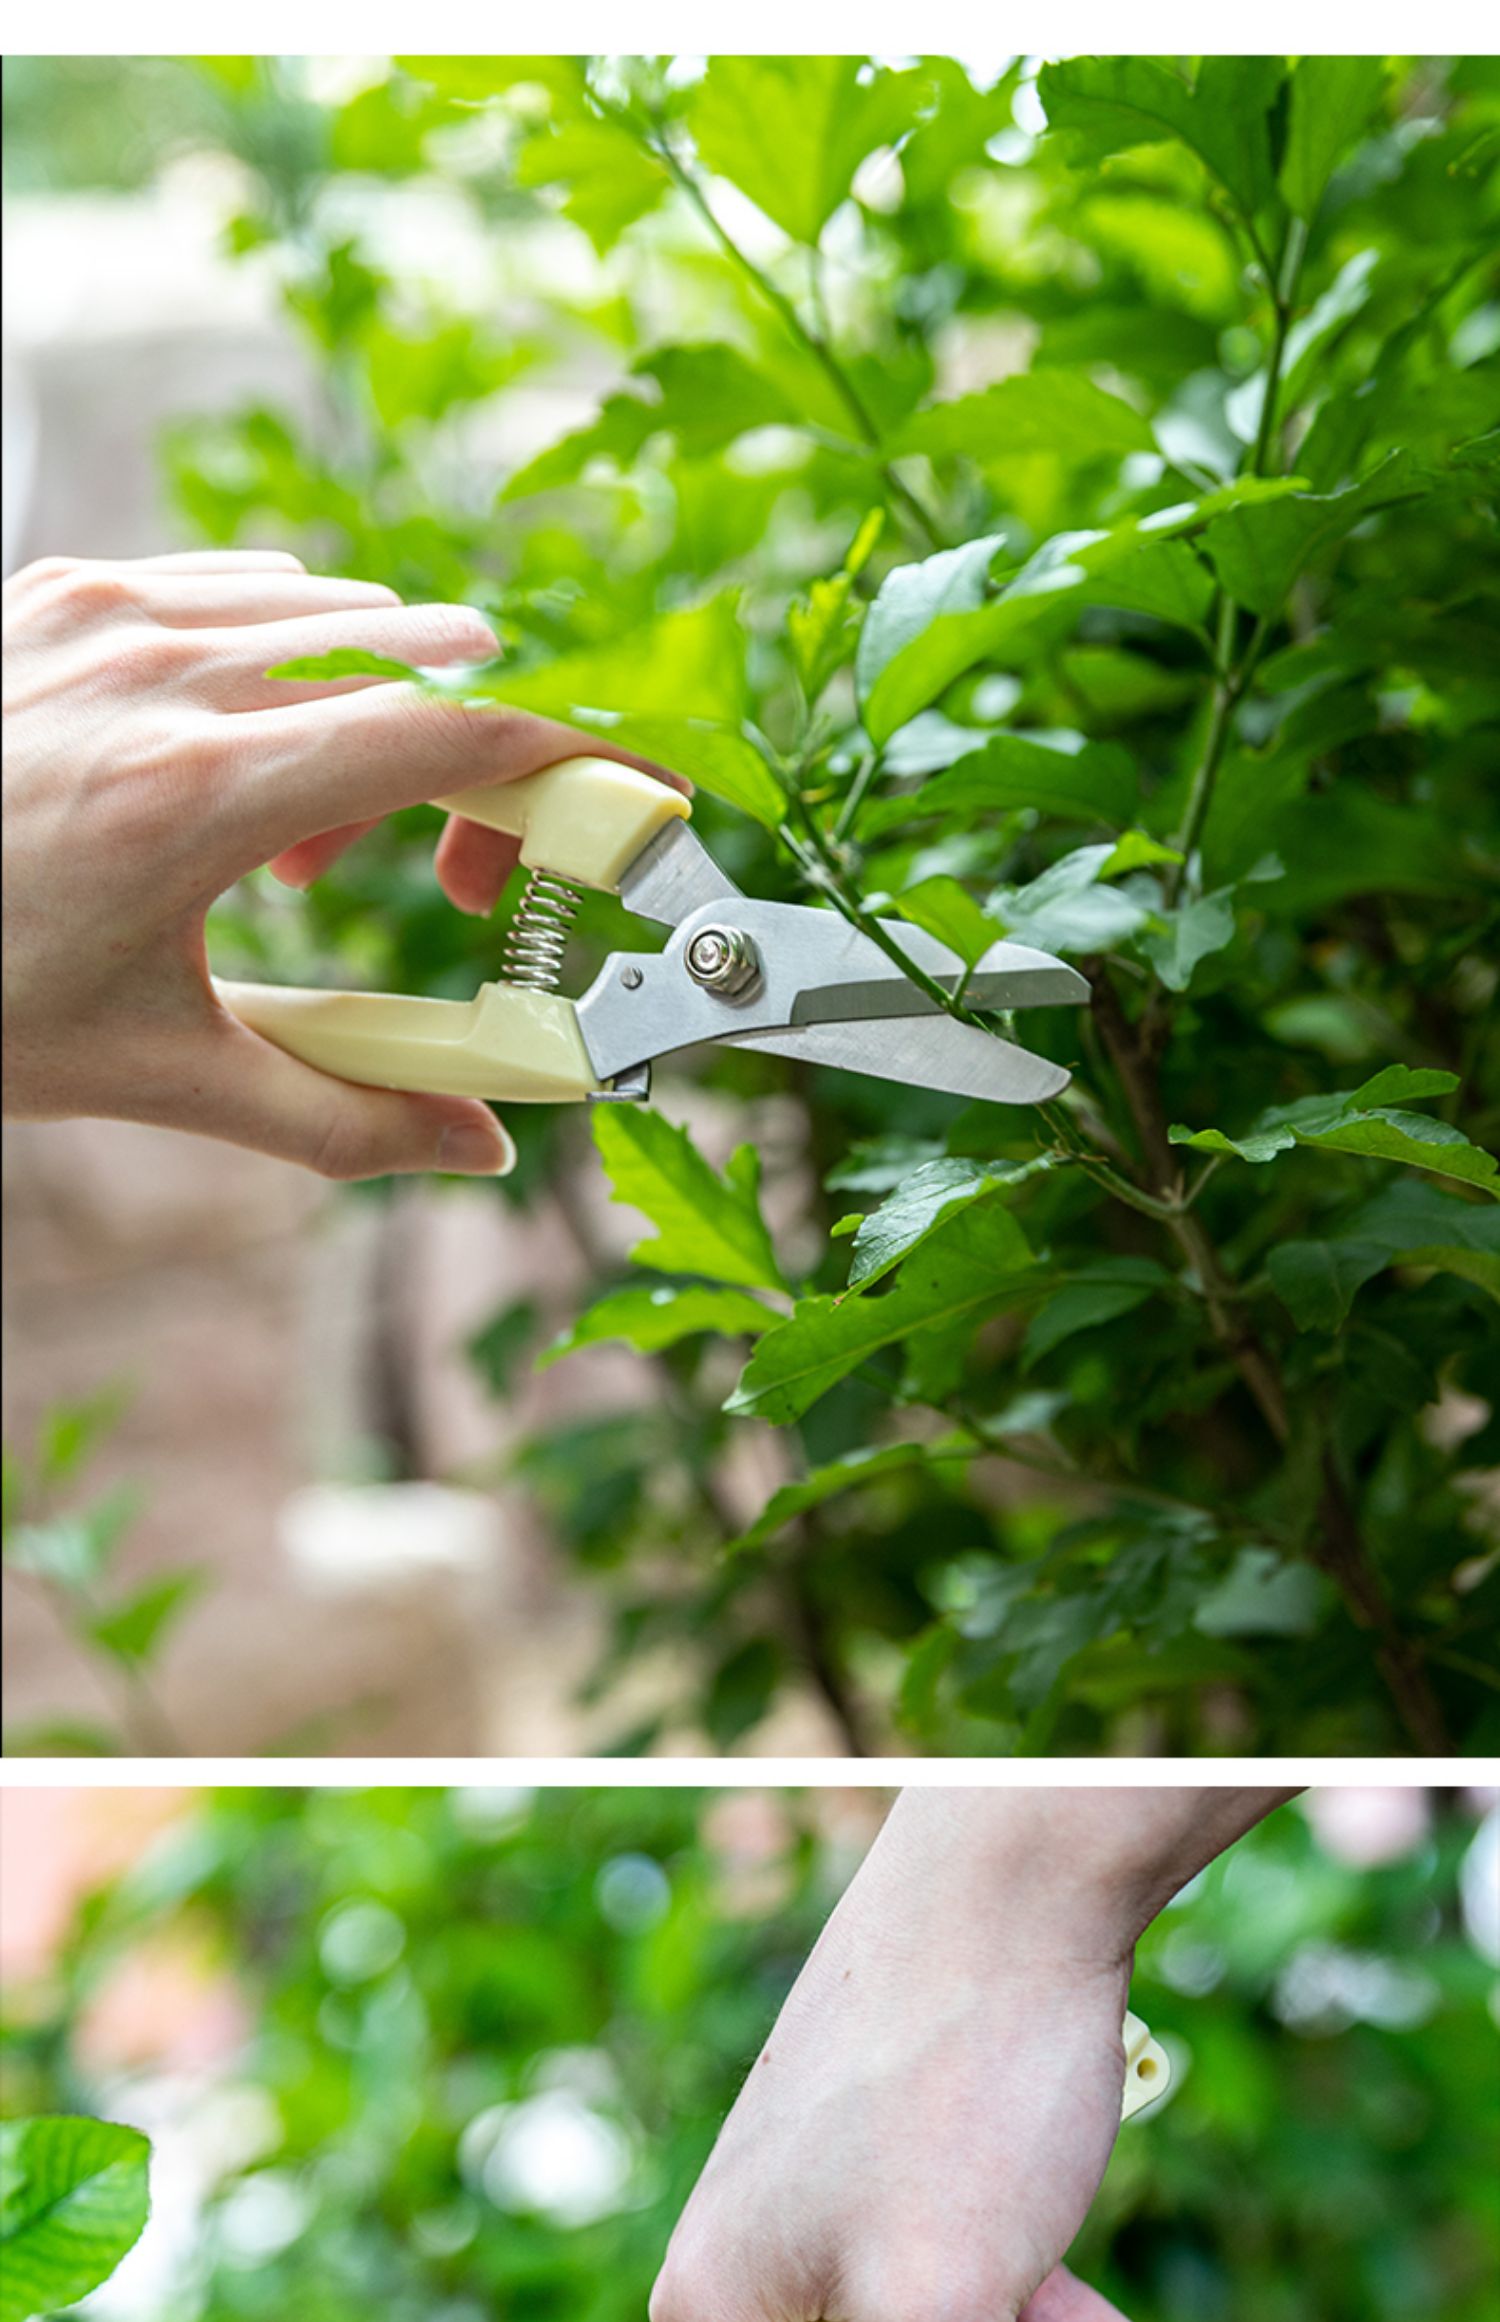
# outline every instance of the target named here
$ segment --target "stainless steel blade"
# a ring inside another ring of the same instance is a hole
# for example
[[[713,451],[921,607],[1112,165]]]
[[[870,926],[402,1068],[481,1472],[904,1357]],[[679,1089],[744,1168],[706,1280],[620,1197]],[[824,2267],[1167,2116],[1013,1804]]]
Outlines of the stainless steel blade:
[[[947,946],[904,922],[879,922],[903,953],[949,993],[961,988],[966,1005],[979,1010],[1010,1010],[1037,1005],[1082,1004],[1091,996],[1086,979],[1062,961],[1029,946],[1002,940],[991,946],[965,981],[962,962]],[[795,1023],[841,1021],[860,1016],[922,1015],[935,1013],[933,1003],[902,967],[866,938],[858,937],[859,950],[830,961],[828,981],[804,983],[792,1013]]]
[[[861,1073],[901,1084],[995,1103],[1030,1104],[1043,1102],[1061,1093],[1072,1077],[1066,1069],[979,1029],[934,1012],[919,1020],[905,1017],[810,1025],[782,1031],[730,1035],[726,1044],[801,1061]]]
[[[700,909],[739,897],[741,892],[721,869],[685,820],[674,820],[657,833],[621,876],[618,893],[631,913],[673,927]]]

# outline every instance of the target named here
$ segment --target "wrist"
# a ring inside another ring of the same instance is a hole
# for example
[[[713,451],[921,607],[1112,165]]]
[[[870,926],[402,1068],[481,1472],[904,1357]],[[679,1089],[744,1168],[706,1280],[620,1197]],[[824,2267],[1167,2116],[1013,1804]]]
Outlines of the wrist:
[[[908,1789],[896,1803],[882,1838],[907,1878],[935,1890],[939,1908],[971,1910],[995,1936],[1033,1956],[1107,1967],[1128,1963],[1137,1939],[1173,1894],[1246,1829],[1294,1791],[1206,1785],[1199,1788]]]

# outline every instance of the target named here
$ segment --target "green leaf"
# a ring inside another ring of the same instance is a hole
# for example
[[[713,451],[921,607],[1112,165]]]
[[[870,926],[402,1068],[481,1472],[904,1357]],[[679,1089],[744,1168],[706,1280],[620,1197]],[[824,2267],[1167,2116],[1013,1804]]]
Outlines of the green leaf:
[[[1023,1348],[1021,1368],[1027,1371],[1066,1338],[1130,1312],[1160,1291],[1171,1287],[1172,1277],[1157,1262],[1144,1258],[1105,1259],[1069,1271],[1030,1320]]]
[[[388,679],[414,681],[422,674],[416,666],[357,648],[337,648],[322,654],[298,657],[268,668],[264,674],[273,680],[325,681],[357,676],[376,676]]]
[[[861,1220],[854,1237],[848,1288],[866,1288],[879,1279],[961,1209],[991,1195],[1029,1170],[1025,1164],[942,1158],[922,1164],[905,1176],[886,1202]]]
[[[977,1447],[967,1438],[954,1437],[937,1443],[903,1443],[881,1446],[863,1446],[774,1491],[752,1526],[728,1544],[727,1554],[741,1553],[760,1546],[784,1526],[809,1510],[896,1472],[966,1461],[976,1456]]]
[[[32,1574],[70,1592],[88,1589],[103,1576],[119,1543],[140,1511],[141,1496],[137,1486],[122,1482],[87,1510],[37,1522],[15,1524],[5,1541],[5,1563]]]
[[[1175,137],[1191,148],[1232,197],[1244,217],[1251,220],[1274,195],[1267,116],[1281,82],[1281,60],[1270,57],[1207,57],[1192,84],[1173,65],[1145,56],[1080,56],[1044,66],[1036,84],[1051,130],[1073,165],[1084,168],[1142,144]]]
[[[1203,1633],[1217,1638],[1262,1635],[1288,1637],[1315,1635],[1333,1598],[1331,1584],[1309,1564],[1290,1562],[1268,1548],[1251,1546],[1240,1550],[1229,1573],[1199,1601],[1192,1624]]]
[[[941,815],[947,823],[980,813],[1007,813],[1022,807],[1065,820],[1100,822],[1119,828],[1128,822],[1136,804],[1137,776],[1130,755],[1115,743],[1087,743],[1071,753],[1013,734],[1003,732],[905,795],[869,802],[858,820],[859,835],[867,840],[922,816]]]
[[[6,2121],[0,2128],[0,2322],[23,2322],[79,2300],[106,2280],[142,2233],[149,2211],[149,2141],[134,2129],[92,2119],[56,2116]]]
[[[1458,1084],[1454,1074],[1392,1065],[1355,1091],[1307,1098],[1289,1106],[1269,1108],[1243,1137],[1235,1139],[1216,1129],[1193,1131],[1179,1124],[1169,1128],[1169,1141],[1262,1164],[1296,1145],[1391,1160],[1478,1186],[1500,1198],[1500,1164],[1447,1122],[1393,1108],[1383,1100],[1395,1096],[1418,1097],[1450,1093]]]
[[[945,875],[935,875],[919,881],[890,899],[889,909],[950,947],[971,970],[997,939],[995,925],[960,882]],[[888,908],[883,898],[872,898],[882,912]]]
[[[119,1422],[128,1398],[127,1391],[116,1385],[82,1401],[59,1405],[48,1410],[39,1425],[36,1449],[36,1473],[41,1489],[51,1491],[77,1474]]]
[[[560,489],[581,480],[594,460],[607,460],[621,470],[629,469],[651,437],[665,426],[658,406],[629,392],[608,396],[594,419],[572,430],[513,471],[498,496],[502,505],[539,493]]]
[[[128,1666],[139,1666],[152,1658],[169,1629],[206,1585],[208,1576],[203,1570],[185,1569],[152,1580],[87,1622],[87,1632],[101,1649]]]
[[[1164,915],[1164,927],[1144,929],[1136,947],[1153,965],[1160,981],[1177,993],[1188,989],[1195,969],[1204,958],[1225,948],[1234,938],[1236,927],[1231,890],[1223,889],[1192,899]]]
[[[50,1719],[5,1728],[2,1753],[7,1756],[57,1757],[64,1756],[97,1757],[123,1755],[121,1740],[105,1728],[82,1720]]]
[[[832,674],[855,650],[861,615],[853,600],[853,584],[866,565],[884,527],[885,511],[878,507],[867,514],[837,575],[812,580],[806,598],[793,600],[787,612],[787,633],[795,665],[809,703],[816,701]]]
[[[916,1250],[891,1289],[878,1296],[818,1297],[801,1301],[790,1319],[762,1337],[726,1410],[782,1423],[796,1417],[881,1346],[904,1341],[912,1334],[978,1319],[1011,1303],[1034,1285],[1031,1255],[1020,1228],[1005,1206],[989,1201],[963,1211]]]
[[[973,394],[929,406],[910,417],[885,448],[896,454],[916,453],[938,458],[961,454],[980,462],[1045,450],[1071,462],[1121,458],[1134,451],[1154,449],[1151,425],[1119,396],[1104,390],[1080,373],[1050,369],[1014,375]]]
[[[640,1209],[659,1228],[658,1238],[640,1243],[630,1253],[632,1261],[668,1272],[704,1276],[719,1283],[780,1289],[786,1287],[757,1203],[758,1159],[752,1147],[740,1146],[721,1178],[696,1150],[686,1130],[674,1126],[651,1106],[605,1105],[594,1108],[594,1137],[616,1199]]]
[[[594,716],[586,721],[616,744],[676,772],[770,830],[776,830],[788,811],[785,791],[760,751],[732,726],[678,718],[627,715],[616,717]]]
[[[524,143],[515,163],[516,182],[525,187],[563,186],[562,210],[584,231],[601,257],[609,252],[627,227],[656,207],[672,183],[664,166],[631,136],[608,121],[580,118],[550,126]]]
[[[1300,493],[1271,502],[1234,508],[1210,523],[1202,545],[1223,586],[1236,602],[1259,614],[1273,617],[1280,609],[1295,579],[1307,564],[1375,512],[1420,495],[1429,487],[1415,474],[1407,455],[1397,452],[1363,481],[1328,495]]]
[[[986,606],[990,568],[1004,544],[1003,535],[981,537],[917,563],[898,567],[886,577],[865,619],[856,660],[856,675],[866,729],[878,747],[987,649],[989,616]]]
[[[712,724],[737,723],[745,707],[744,640],[733,592],[722,592],[696,606],[672,611],[596,646],[584,647],[529,668],[515,669],[502,661],[429,677],[434,690],[474,702],[493,700],[575,722],[585,722],[595,713],[631,714],[650,719],[701,720]]]
[[[609,1293],[586,1310],[571,1327],[548,1347],[537,1363],[539,1371],[580,1348],[612,1341],[626,1343],[642,1353],[655,1353],[687,1337],[707,1333],[725,1337],[760,1333],[778,1317],[755,1298],[738,1290],[697,1285],[683,1288],[662,1285],[629,1287]]]
[[[1140,897],[1100,883],[1116,850],[1109,844],[1071,850],[1026,886],[996,888],[985,907],[1004,935],[1053,953],[1105,950],[1134,935],[1146,924],[1152,907]]]
[[[535,1342],[540,1319],[539,1310],[533,1299],[522,1299],[504,1307],[466,1341],[464,1350],[491,1396],[498,1398],[510,1392],[514,1371]]]
[[[1287,497],[1299,491],[1301,479],[1246,476],[1202,498],[1103,530],[1060,533],[1048,540],[997,588],[991,584],[991,569],[1005,544],[1003,536],[986,536],[888,573],[865,621],[856,662],[856,680],[865,730],[879,747],[977,661],[994,654],[1058,611],[1101,603],[1200,631],[1213,593],[1209,574],[1184,542],[1234,510]]]
[[[1364,130],[1383,92],[1386,68],[1383,57],[1307,55],[1300,59],[1291,78],[1286,143],[1279,176],[1280,189],[1290,208],[1306,221],[1315,215],[1335,165]]]
[[[885,71],[861,81],[859,56],[713,55],[689,106],[689,119],[701,158],[710,169],[731,181],[793,239],[815,246],[831,214],[848,195],[855,172],[865,156],[909,125],[910,77]]]

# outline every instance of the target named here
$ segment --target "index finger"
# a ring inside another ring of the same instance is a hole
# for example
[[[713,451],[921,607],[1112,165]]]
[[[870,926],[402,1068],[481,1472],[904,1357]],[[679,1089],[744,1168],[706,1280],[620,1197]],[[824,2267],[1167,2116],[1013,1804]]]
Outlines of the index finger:
[[[1064,2267],[1058,2266],[1046,2279],[1022,2309],[1018,2322],[1126,2322],[1118,2309],[1093,2290],[1079,2281]]]
[[[307,838],[483,784],[516,780],[575,755],[603,757],[635,768],[683,791],[692,786],[656,763],[558,721],[501,705],[468,706],[435,698],[405,684],[395,683],[273,710],[239,712],[222,721],[233,753],[219,802],[228,880],[257,867]]]

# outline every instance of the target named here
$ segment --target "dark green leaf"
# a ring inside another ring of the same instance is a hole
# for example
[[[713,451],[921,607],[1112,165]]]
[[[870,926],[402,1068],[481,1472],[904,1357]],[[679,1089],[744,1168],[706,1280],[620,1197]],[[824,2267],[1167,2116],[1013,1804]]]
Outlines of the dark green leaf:
[[[638,1207],[659,1228],[657,1238],[640,1243],[630,1252],[634,1261],[667,1272],[706,1276],[714,1282],[751,1287],[785,1287],[757,1201],[758,1160],[752,1147],[740,1146],[722,1178],[701,1158],[686,1132],[648,1106],[614,1105],[594,1108],[594,1137],[617,1200]]]
[[[969,1321],[1002,1309],[1034,1286],[1030,1252],[1018,1223],[1000,1203],[975,1204],[930,1236],[902,1269],[893,1288],[877,1296],[818,1297],[800,1301],[793,1315],[762,1338],[726,1410],[780,1422],[797,1417],[872,1353],[911,1334]]]
[[[1065,1339],[1134,1310],[1157,1292],[1171,1287],[1171,1277],[1162,1266],[1147,1258],[1123,1258],[1098,1260],[1061,1278],[1032,1316],[1023,1346],[1022,1369],[1029,1369]]]

